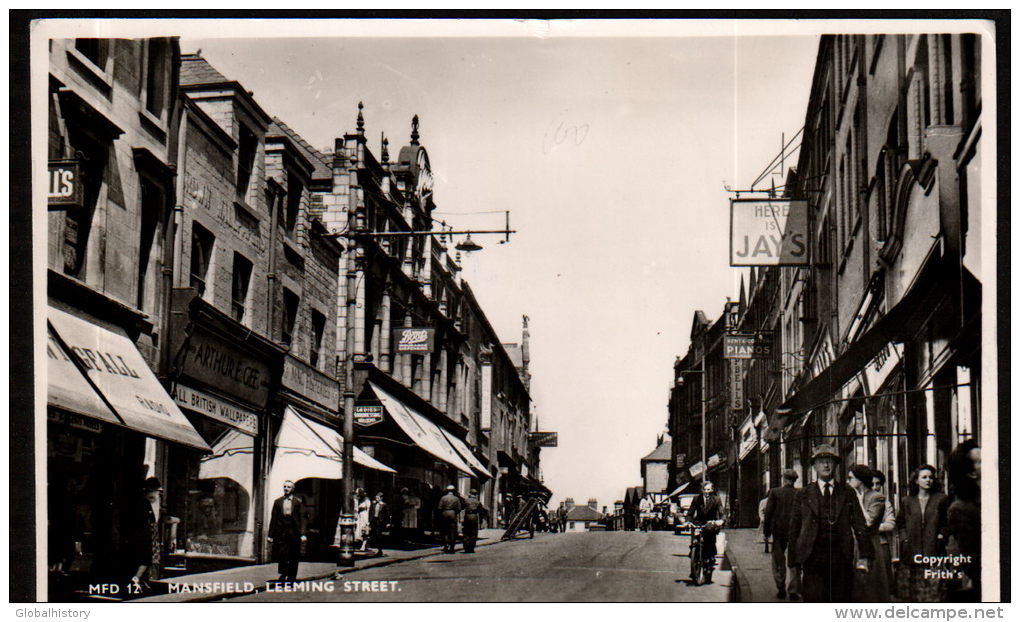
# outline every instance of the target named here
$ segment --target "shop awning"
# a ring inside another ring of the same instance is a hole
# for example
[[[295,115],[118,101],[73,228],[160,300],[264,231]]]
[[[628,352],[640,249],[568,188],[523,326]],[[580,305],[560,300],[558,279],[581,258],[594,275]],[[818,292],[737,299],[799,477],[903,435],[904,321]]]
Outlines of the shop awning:
[[[940,278],[944,274],[940,260],[934,258],[926,261],[907,293],[883,316],[876,321],[861,337],[857,339],[827,367],[799,389],[777,409],[775,420],[770,422],[767,440],[776,440],[778,431],[784,428],[790,417],[827,404],[840,389],[854,378],[888,343],[902,339],[906,332],[914,329],[914,313],[926,307],[925,300],[929,294],[937,291]]]
[[[672,492],[667,496],[667,499],[675,496],[681,493],[690,486],[690,482],[686,482],[678,487]]]
[[[339,432],[303,416],[290,406],[286,406],[275,449],[272,481],[279,479],[279,484],[288,479],[295,481],[310,477],[329,479],[342,479],[343,437]],[[356,464],[376,470],[392,473],[397,472],[370,456],[361,449],[354,447],[353,459]]]
[[[477,473],[480,477],[487,478],[491,478],[491,474],[481,461],[477,458],[464,441],[444,430],[440,429],[441,433],[445,436],[448,442],[453,446],[456,451]]]
[[[49,337],[48,350],[48,404],[113,424],[121,425],[146,435],[207,451],[211,450],[157,379],[133,343],[121,329],[102,327],[50,306],[48,310]],[[72,360],[70,356],[76,356],[87,377]]]
[[[453,466],[458,470],[468,475],[473,475],[471,468],[455,451],[440,428],[405,404],[379,387],[375,383],[369,382],[370,386],[383,404],[384,408],[400,428],[421,448],[435,457]]]

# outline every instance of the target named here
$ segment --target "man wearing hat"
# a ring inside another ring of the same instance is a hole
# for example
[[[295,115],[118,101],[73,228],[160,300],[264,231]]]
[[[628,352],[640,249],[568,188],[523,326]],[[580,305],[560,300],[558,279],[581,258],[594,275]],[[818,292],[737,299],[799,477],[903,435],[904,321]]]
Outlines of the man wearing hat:
[[[464,511],[462,528],[464,543],[464,553],[474,553],[475,546],[478,536],[479,524],[479,520],[487,511],[479,499],[477,491],[472,489],[463,503]]]
[[[812,455],[812,466],[818,477],[817,481],[807,485],[798,493],[793,506],[788,537],[789,541],[789,564],[802,570],[802,589],[804,600],[811,602],[846,602],[850,600],[855,558],[854,543],[856,539],[860,559],[857,569],[866,573],[874,556],[873,546],[866,530],[864,516],[855,493],[845,485],[834,480],[835,470],[840,459],[831,445],[823,444],[816,447]]]
[[[773,576],[777,587],[777,598],[784,599],[789,592],[790,600],[798,600],[800,592],[800,575],[796,568],[787,568],[786,555],[791,515],[798,491],[794,485],[799,476],[795,470],[787,469],[783,471],[783,485],[769,491],[764,512],[763,531],[765,538],[773,538],[772,557]]]
[[[444,542],[443,550],[447,553],[454,553],[455,549],[458,531],[458,514],[463,509],[463,505],[456,493],[453,485],[446,486],[446,493],[439,500],[438,507],[440,514],[441,525]]]

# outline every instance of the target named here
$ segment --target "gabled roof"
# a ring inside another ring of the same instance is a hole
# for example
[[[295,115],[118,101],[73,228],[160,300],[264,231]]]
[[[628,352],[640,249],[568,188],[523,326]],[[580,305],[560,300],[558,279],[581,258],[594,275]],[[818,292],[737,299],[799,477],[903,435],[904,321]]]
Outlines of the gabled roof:
[[[186,86],[201,84],[213,84],[230,82],[231,81],[213,67],[202,57],[197,54],[182,54],[179,78],[179,85]]]
[[[281,137],[289,139],[302,154],[313,165],[312,179],[332,179],[332,171],[324,155],[313,147],[300,135],[279,118],[275,116],[266,134],[267,139]]]
[[[641,459],[642,462],[651,461],[656,461],[669,462],[671,459],[671,439],[664,439],[652,452]]]
[[[592,509],[585,505],[579,505],[571,509],[567,514],[566,519],[568,520],[581,521],[591,521],[600,520],[604,517],[602,513]]]

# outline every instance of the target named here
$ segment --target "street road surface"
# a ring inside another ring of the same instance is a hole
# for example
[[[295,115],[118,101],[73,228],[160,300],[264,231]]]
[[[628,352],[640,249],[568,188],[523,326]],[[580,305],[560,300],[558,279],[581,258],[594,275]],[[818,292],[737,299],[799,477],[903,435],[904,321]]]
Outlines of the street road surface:
[[[728,599],[731,571],[716,570],[711,585],[689,586],[688,537],[661,532],[589,532],[554,534],[537,533],[534,540],[525,539],[478,547],[475,554],[445,554],[349,573],[332,582],[333,591],[315,591],[280,593],[260,593],[237,598],[230,602],[480,602],[558,602],[723,601]],[[329,581],[316,581],[317,586],[304,586],[324,588]],[[352,591],[363,589],[388,590],[384,591]]]

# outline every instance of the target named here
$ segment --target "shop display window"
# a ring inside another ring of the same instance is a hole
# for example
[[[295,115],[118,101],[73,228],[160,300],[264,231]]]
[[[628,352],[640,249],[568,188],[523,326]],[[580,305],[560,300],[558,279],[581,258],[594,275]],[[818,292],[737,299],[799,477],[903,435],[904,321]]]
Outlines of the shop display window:
[[[195,427],[212,448],[212,453],[198,456],[191,452],[171,460],[171,512],[182,518],[178,533],[175,552],[179,554],[254,558],[254,438],[235,429],[204,418],[191,417]]]

